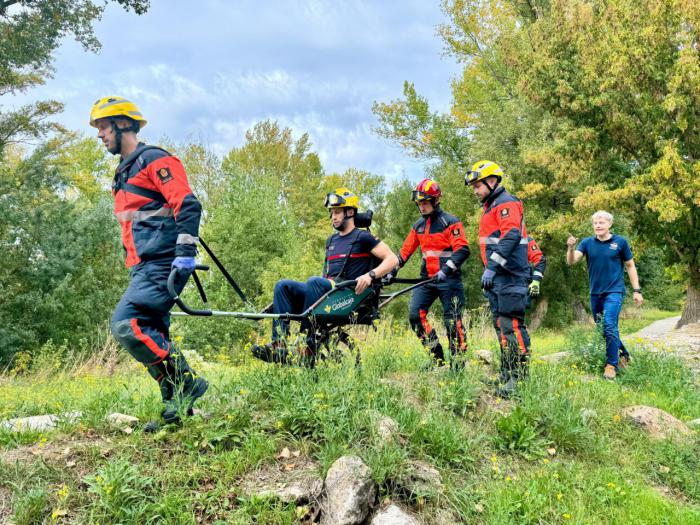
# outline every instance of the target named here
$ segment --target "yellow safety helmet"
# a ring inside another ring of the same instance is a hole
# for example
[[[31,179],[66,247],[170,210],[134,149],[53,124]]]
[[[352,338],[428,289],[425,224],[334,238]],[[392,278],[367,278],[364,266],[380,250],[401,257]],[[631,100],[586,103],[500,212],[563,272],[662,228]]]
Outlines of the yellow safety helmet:
[[[345,187],[335,188],[333,192],[327,194],[325,199],[324,206],[329,209],[338,208],[353,208],[357,210],[359,207],[359,197],[354,194],[351,190]]]
[[[91,110],[89,125],[96,128],[96,121],[101,118],[120,117],[126,117],[131,119],[138,123],[138,130],[142,129],[147,123],[146,119],[142,115],[138,107],[132,102],[124,98],[116,96],[104,97],[95,102]]]
[[[483,160],[474,164],[471,169],[465,174],[465,185],[470,185],[485,179],[490,176],[496,176],[499,182],[501,181],[504,174],[501,168],[495,163],[487,160]]]

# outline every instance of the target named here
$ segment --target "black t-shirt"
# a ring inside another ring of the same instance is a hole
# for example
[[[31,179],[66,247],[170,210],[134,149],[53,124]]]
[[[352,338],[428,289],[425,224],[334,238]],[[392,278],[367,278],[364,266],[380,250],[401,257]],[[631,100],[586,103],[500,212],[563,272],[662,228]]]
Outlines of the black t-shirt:
[[[324,277],[336,280],[349,280],[356,279],[372,269],[373,257],[371,251],[381,242],[366,230],[356,228],[348,234],[342,236],[338,233],[334,233],[326,242],[326,256],[324,268]],[[342,274],[341,279],[337,279],[341,270]]]

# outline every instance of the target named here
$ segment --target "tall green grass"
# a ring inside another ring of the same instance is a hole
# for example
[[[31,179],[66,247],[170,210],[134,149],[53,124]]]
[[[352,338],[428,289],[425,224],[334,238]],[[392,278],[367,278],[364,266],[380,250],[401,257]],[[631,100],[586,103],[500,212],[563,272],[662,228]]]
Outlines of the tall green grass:
[[[99,368],[96,356],[90,368],[70,366],[0,378],[0,413],[2,418],[78,410],[83,417],[49,432],[0,433],[0,487],[10,492],[15,523],[297,523],[307,510],[269,499],[243,496],[238,489],[242,478],[261,468],[281,468],[276,457],[285,446],[315,461],[322,476],[340,455],[357,454],[368,464],[379,487],[380,499],[400,502],[431,524],[440,516],[449,523],[700,523],[700,443],[697,432],[687,442],[653,441],[619,415],[623,407],[634,404],[653,404],[684,420],[700,417],[700,391],[686,367],[669,352],[653,352],[634,345],[632,366],[613,384],[599,378],[600,337],[590,328],[545,336],[563,340],[560,348],[572,351],[572,359],[556,366],[534,359],[530,376],[513,401],[497,400],[486,382],[497,366],[485,367],[468,355],[464,371],[430,367],[425,351],[407,328],[385,322],[375,331],[356,330],[363,357],[360,368],[351,359],[340,363],[322,362],[315,370],[274,366],[254,361],[241,347],[197,367],[211,382],[211,390],[197,404],[209,417],[197,416],[153,434],[126,434],[103,423],[111,411],[130,413],[144,420],[158,416],[160,400],[154,384],[143,370],[129,362]],[[413,460],[425,461],[440,470],[442,486],[415,493],[405,487],[405,478]],[[382,415],[395,419],[399,430],[391,442],[382,441],[375,424]],[[471,339],[471,348],[493,347],[491,340]]]

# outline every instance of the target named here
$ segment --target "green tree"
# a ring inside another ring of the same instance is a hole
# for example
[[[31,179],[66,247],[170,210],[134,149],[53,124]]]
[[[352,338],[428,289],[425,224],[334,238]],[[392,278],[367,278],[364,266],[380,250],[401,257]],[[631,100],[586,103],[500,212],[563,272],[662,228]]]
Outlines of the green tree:
[[[99,19],[109,1],[114,1],[127,10],[132,10],[138,14],[145,13],[149,6],[149,0],[104,0],[100,1],[82,0],[0,0],[0,96],[22,92],[42,83],[52,74],[51,62],[53,53],[65,36],[71,35],[89,51],[97,51],[100,45],[92,29],[92,24]],[[13,111],[0,111],[0,156],[7,144],[20,142],[29,138],[41,137],[53,129],[57,129],[56,125],[46,123],[49,118],[62,110],[63,105],[56,101],[43,101],[23,106]]]
[[[511,61],[519,77],[519,86],[524,96],[564,124],[553,138],[569,144],[555,153],[554,160],[576,168],[573,174],[591,182],[576,199],[576,209],[587,213],[597,207],[608,207],[627,215],[639,236],[664,249],[667,264],[680,263],[685,266],[688,278],[687,300],[680,324],[700,320],[700,182],[697,176],[700,171],[700,57],[698,53],[698,36],[700,32],[700,4],[686,0],[555,0],[526,30],[528,46],[519,46]],[[570,137],[579,137],[579,145],[571,143]]]
[[[224,158],[218,170],[211,163],[201,163],[202,154],[191,155],[188,160],[201,159],[194,166],[210,166],[202,172],[210,174],[203,177],[194,176],[193,187],[215,187],[215,192],[206,191],[206,218],[201,234],[258,309],[270,301],[275,282],[281,278],[304,279],[321,271],[325,238],[328,233],[328,218],[323,205],[324,188],[327,183],[318,156],[312,152],[307,134],[295,139],[290,129],[280,127],[276,122],[264,121],[255,125],[246,134],[246,143],[230,151]],[[225,327],[220,321],[199,321],[182,323],[187,340],[201,347],[227,346],[253,334],[255,324],[234,321]],[[250,309],[253,305],[243,305],[218,271],[214,270],[203,278],[210,300],[218,309]],[[195,301],[195,293],[191,288],[187,297]],[[192,152],[197,148],[183,147],[179,151]],[[363,178],[359,172],[354,174],[355,178]]]
[[[697,26],[699,7],[696,2],[648,0],[540,0],[497,2],[490,0],[444,0],[443,8],[450,21],[439,29],[448,51],[463,64],[462,74],[453,81],[453,106],[449,115],[435,115],[410,84],[405,84],[404,99],[374,106],[380,124],[379,133],[405,146],[412,154],[441,161],[436,171],[443,173],[443,185],[449,187],[451,170],[461,172],[479,158],[498,161],[506,170],[505,184],[526,202],[527,227],[551,259],[542,293],[566,305],[582,300],[585,290],[578,285],[581,270],[554,263],[567,233],[590,234],[587,217],[594,207],[609,207],[628,223],[633,243],[645,249],[656,244],[665,254],[666,265],[682,262],[689,277],[688,298],[682,322],[698,318],[700,296],[698,289],[698,181],[694,176],[697,142],[698,85]],[[554,310],[560,322],[571,318],[571,307],[563,316],[561,307]],[[563,289],[555,284],[565,279],[577,285]],[[463,216],[476,220],[467,207]]]
[[[27,156],[15,148],[9,148],[0,165],[0,245],[4,258],[0,275],[0,360],[6,361],[16,352],[22,350],[31,352],[49,340],[77,345],[81,339],[91,339],[96,327],[107,320],[111,309],[118,299],[126,277],[123,273],[113,271],[122,264],[118,241],[118,228],[113,218],[111,198],[83,181],[75,182],[77,165],[86,172],[98,174],[98,178],[106,176],[107,159],[94,140],[64,135],[40,146]],[[92,167],[86,164],[86,152],[93,152]]]
[[[323,208],[316,205],[315,196],[319,193],[323,172],[318,156],[312,152],[308,134],[304,134],[295,140],[292,135],[292,130],[288,128],[280,128],[279,124],[273,121],[264,121],[254,125],[252,129],[246,132],[246,142],[244,146],[232,149],[223,160],[222,168],[225,173],[239,173],[245,175],[249,184],[267,186],[277,190],[281,206],[289,207],[292,214],[301,223],[314,224],[323,214]]]

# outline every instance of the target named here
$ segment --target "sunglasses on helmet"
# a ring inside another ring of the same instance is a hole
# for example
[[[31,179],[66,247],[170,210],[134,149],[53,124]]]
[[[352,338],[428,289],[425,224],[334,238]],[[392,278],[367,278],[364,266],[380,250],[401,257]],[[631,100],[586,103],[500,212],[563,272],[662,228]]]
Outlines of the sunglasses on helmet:
[[[416,202],[425,201],[431,201],[435,199],[435,197],[424,192],[419,191],[415,189],[412,193],[412,201]]]
[[[344,205],[346,202],[345,198],[335,193],[330,193],[326,195],[324,206],[327,207],[335,207]]]

